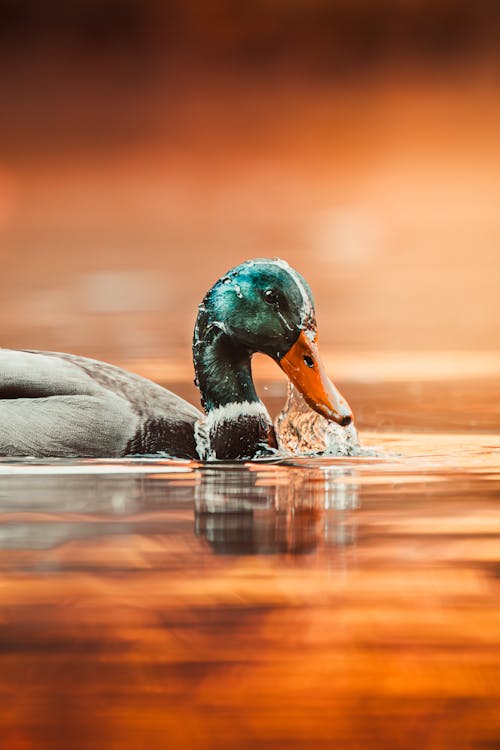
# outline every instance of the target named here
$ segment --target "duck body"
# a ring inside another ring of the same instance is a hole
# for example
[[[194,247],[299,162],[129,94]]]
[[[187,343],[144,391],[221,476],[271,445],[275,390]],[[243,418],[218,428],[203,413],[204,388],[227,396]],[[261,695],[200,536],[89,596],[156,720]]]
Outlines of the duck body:
[[[173,457],[193,459],[249,459],[274,452],[277,446],[273,425],[266,408],[256,393],[251,372],[251,360],[254,353],[261,352],[273,358],[303,395],[309,405],[324,417],[345,425],[351,421],[349,406],[328,379],[317,351],[315,314],[311,291],[303,278],[280,259],[255,259],[235,267],[210,288],[199,307],[193,342],[193,362],[204,413],[173,393],[144,378],[103,362],[63,353],[0,349],[0,456],[107,457],[162,453]]]
[[[198,409],[176,395],[149,380],[106,363],[70,354],[49,352],[0,349],[0,456],[99,457],[120,457],[136,454],[164,453],[181,458],[199,458],[195,440],[194,424],[204,416]]]

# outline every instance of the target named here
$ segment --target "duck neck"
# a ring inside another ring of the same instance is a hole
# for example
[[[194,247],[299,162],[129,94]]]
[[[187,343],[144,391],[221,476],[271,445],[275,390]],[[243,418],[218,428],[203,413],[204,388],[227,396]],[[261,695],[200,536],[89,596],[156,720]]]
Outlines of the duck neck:
[[[238,345],[221,329],[209,330],[204,334],[197,330],[193,349],[196,383],[200,389],[202,404],[207,414],[206,424],[210,446],[209,453],[219,459],[252,458],[270,451],[265,448],[276,448],[276,441],[274,431],[268,412],[256,393],[251,371],[251,360],[252,352]]]
[[[200,390],[203,407],[208,412],[235,403],[261,403],[256,392],[251,373],[251,352],[235,345],[227,335],[221,332],[217,335],[201,341],[194,345],[194,364],[197,384]]]

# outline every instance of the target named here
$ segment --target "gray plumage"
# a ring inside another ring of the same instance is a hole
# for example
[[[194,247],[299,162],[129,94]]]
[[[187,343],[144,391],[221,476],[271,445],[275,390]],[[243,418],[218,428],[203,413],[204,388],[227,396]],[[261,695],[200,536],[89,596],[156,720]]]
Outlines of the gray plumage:
[[[87,358],[60,353],[0,349],[0,456],[113,457],[161,452],[178,457],[198,458],[193,426],[203,416],[199,410],[181,398],[151,381],[108,364]]]

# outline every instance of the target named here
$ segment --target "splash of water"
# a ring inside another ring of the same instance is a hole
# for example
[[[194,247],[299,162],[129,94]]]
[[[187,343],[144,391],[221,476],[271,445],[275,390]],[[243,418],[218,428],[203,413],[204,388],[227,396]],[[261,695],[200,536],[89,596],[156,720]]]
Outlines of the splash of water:
[[[275,429],[280,453],[296,455],[307,454],[338,456],[360,455],[365,452],[361,449],[356,429],[353,423],[345,427],[339,425],[324,418],[309,407],[302,396],[293,385],[289,382],[287,399],[283,409],[275,420]]]

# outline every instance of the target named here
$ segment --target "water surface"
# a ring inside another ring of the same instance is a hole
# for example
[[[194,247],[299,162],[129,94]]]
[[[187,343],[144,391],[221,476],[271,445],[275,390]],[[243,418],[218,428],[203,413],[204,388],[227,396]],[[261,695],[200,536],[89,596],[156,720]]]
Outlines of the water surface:
[[[311,458],[254,463],[206,464],[170,460],[76,461],[0,461],[0,735],[7,750],[181,749],[312,748],[493,748],[500,737],[500,673],[498,595],[500,441],[493,431],[368,432],[360,431],[364,445],[377,447],[381,457]]]

